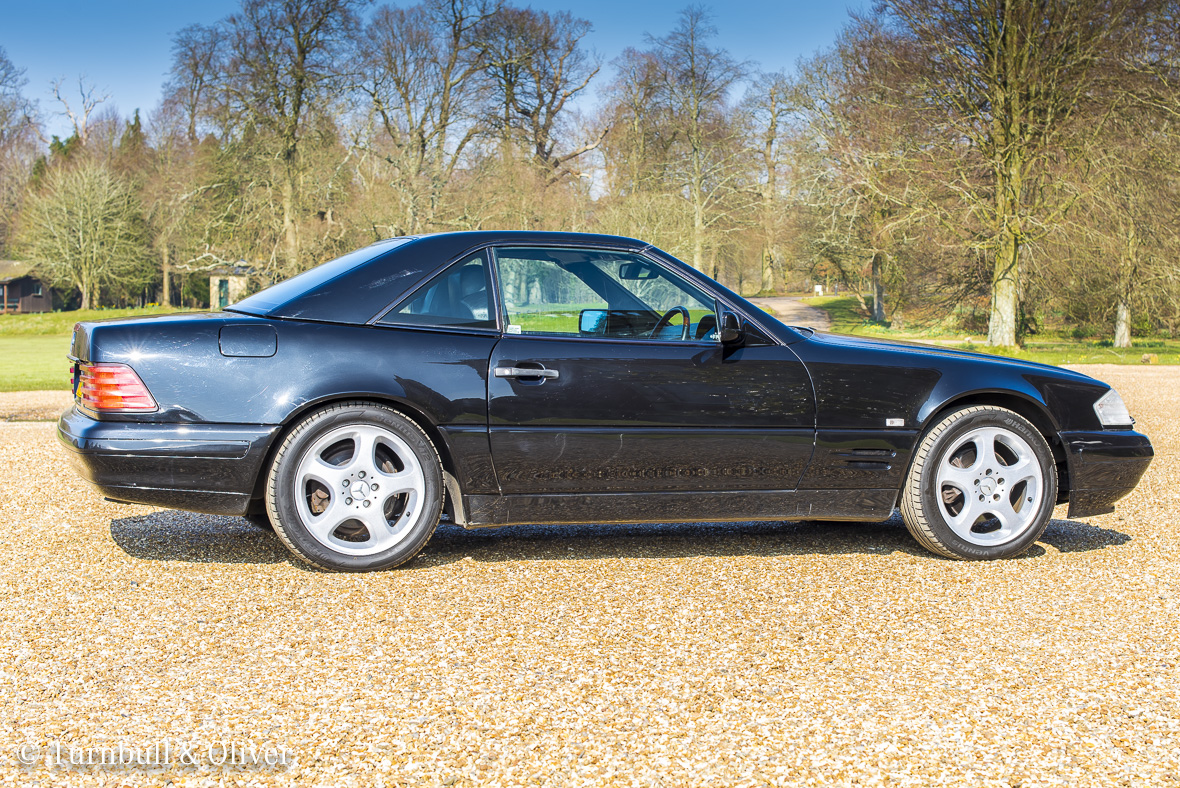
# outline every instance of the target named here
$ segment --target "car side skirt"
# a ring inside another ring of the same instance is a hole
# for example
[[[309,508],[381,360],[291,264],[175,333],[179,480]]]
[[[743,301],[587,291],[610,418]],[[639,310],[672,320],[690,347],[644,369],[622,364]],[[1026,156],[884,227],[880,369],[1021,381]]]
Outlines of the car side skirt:
[[[865,490],[804,490],[782,491],[696,492],[527,495],[486,496],[482,495],[463,496],[463,516],[459,524],[471,528],[526,524],[540,524],[684,522],[781,521],[813,520],[880,521],[888,519],[895,511],[898,489],[869,489]]]

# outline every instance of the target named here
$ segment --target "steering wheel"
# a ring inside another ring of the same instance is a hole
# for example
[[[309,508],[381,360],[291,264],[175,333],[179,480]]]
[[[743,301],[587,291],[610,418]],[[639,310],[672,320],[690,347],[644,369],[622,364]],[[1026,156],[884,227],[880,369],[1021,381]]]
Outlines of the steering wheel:
[[[683,315],[683,323],[680,341],[686,341],[689,336],[691,318],[687,309],[683,306],[678,305],[670,309],[661,316],[649,335],[649,338],[657,338],[661,330],[670,324],[671,318],[677,314]]]

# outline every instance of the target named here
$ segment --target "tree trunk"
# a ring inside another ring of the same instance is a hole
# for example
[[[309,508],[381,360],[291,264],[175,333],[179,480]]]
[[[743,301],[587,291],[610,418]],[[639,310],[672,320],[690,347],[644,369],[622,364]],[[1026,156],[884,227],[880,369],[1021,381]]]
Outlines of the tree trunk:
[[[1017,322],[1019,259],[1020,245],[1015,233],[1009,227],[1004,227],[1002,231],[992,279],[992,301],[988,335],[988,344],[994,346],[1011,347],[1017,344]]]
[[[170,250],[169,245],[165,244],[162,248],[162,290],[160,303],[165,306],[172,306],[171,293],[171,277]]]
[[[1127,299],[1125,293],[1120,293],[1117,304],[1115,330],[1114,335],[1114,347],[1127,348],[1131,347],[1130,314],[1130,307]]]
[[[774,282],[774,258],[772,249],[767,245],[763,250],[762,259],[761,282],[761,292],[765,294],[769,294],[773,293],[775,289]]]
[[[1023,241],[1022,211],[1024,200],[1023,186],[1025,161],[1020,146],[1021,138],[1011,126],[993,118],[999,145],[999,156],[994,170],[995,184],[995,225],[997,242],[992,281],[992,295],[988,337],[988,345],[1013,348],[1017,343],[1017,317],[1019,305],[1019,258]],[[1019,90],[1005,100],[1011,102],[1010,111],[1018,113],[1020,106]],[[1015,35],[1005,38],[1005,47],[1016,47]],[[1009,67],[1014,62],[1012,52],[1005,53]]]
[[[705,264],[703,250],[704,224],[703,207],[699,202],[695,202],[694,207],[693,248],[692,266],[697,270],[703,272],[712,277],[713,273],[706,271],[704,267]]]
[[[282,187],[282,205],[283,217],[282,221],[284,237],[284,250],[289,272],[293,274],[299,271],[300,254],[298,232],[295,216],[295,194],[294,173],[287,171]]]
[[[883,285],[883,271],[886,261],[886,253],[879,251],[874,253],[872,260],[871,277],[871,283],[873,299],[872,320],[877,323],[885,323],[885,316],[884,301],[885,297]]]
[[[1114,347],[1131,348],[1131,312],[1130,303],[1132,290],[1137,271],[1138,249],[1138,240],[1135,226],[1133,221],[1125,233],[1125,252],[1119,261],[1117,281],[1117,293],[1116,320],[1114,336]]]

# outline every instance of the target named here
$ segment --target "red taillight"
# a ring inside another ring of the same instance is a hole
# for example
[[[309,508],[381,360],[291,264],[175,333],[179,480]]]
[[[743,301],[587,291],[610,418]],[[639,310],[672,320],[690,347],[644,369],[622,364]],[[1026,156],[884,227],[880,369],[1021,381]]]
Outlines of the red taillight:
[[[79,362],[79,374],[76,395],[83,406],[94,411],[113,412],[142,412],[157,410],[157,404],[151,394],[135,372],[127,365],[110,363],[90,364]]]

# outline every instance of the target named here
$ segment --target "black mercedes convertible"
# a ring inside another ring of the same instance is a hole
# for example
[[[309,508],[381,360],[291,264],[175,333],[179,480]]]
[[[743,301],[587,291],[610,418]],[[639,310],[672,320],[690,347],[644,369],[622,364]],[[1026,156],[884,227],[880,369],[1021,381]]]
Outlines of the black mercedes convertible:
[[[75,404],[60,418],[59,435],[79,473],[110,500],[240,516],[270,527],[296,556],[320,568],[354,571],[382,569],[406,562],[422,549],[442,519],[469,528],[519,524],[777,520],[885,520],[898,508],[915,539],[937,555],[986,560],[1020,554],[1039,538],[1056,504],[1068,502],[1070,517],[1105,513],[1135,486],[1154,454],[1115,390],[1098,380],[1065,369],[952,350],[831,335],[783,324],[719,284],[643,241],[602,235],[475,231],[390,239],[340,257],[217,312],[79,323],[73,337]]]

